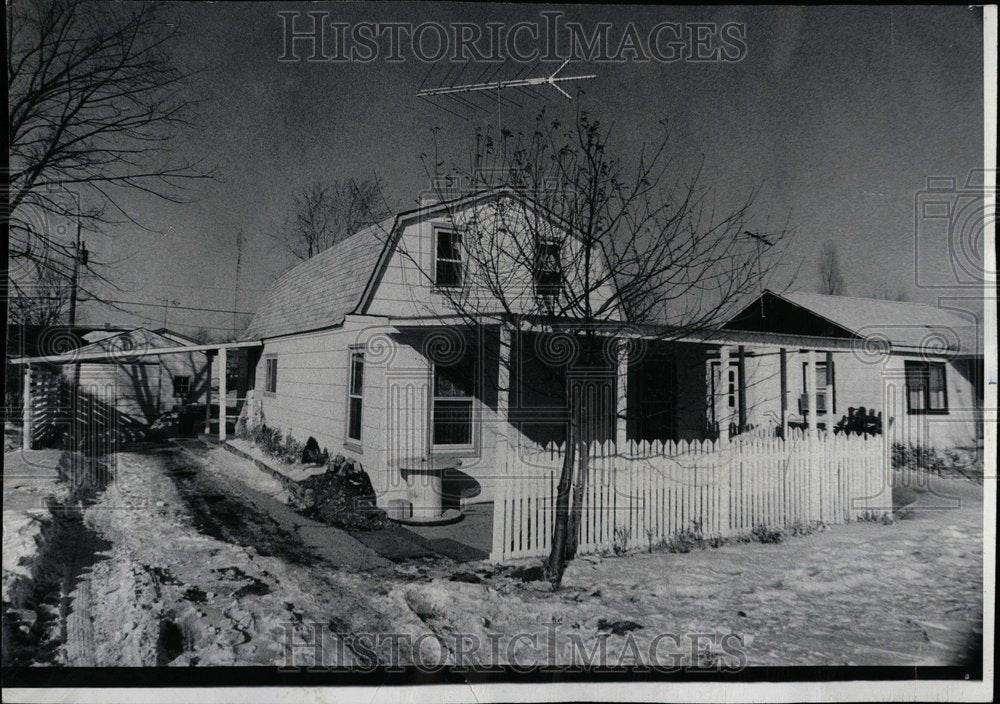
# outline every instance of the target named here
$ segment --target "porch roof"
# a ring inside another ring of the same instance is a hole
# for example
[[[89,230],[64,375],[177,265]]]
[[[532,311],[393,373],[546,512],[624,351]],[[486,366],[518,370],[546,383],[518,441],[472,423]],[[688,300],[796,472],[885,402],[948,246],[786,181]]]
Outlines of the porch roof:
[[[717,346],[728,345],[741,345],[751,347],[802,349],[814,349],[818,351],[856,350],[863,340],[856,336],[823,336],[774,332],[718,328],[691,330],[663,324],[620,322],[609,321],[597,326],[599,334],[608,336]],[[389,325],[399,328],[440,327],[452,323],[456,326],[468,325],[468,321],[458,316],[447,318],[431,316],[427,317],[392,318],[387,321]],[[537,319],[522,322],[524,329],[535,332],[552,332],[559,328]],[[498,318],[483,319],[483,325],[499,325],[502,321]]]
[[[14,358],[8,361],[12,364],[66,364],[89,361],[129,361],[142,357],[157,356],[195,352],[213,353],[223,349],[262,346],[262,341],[242,341],[237,342],[166,347],[152,347],[145,349],[117,349],[90,345],[95,348],[87,352],[79,349],[65,354]]]

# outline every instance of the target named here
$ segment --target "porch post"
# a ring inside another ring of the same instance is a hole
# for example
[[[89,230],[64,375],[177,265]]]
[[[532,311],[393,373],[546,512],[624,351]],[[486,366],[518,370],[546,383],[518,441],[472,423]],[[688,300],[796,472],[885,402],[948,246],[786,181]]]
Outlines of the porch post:
[[[728,395],[729,351],[728,346],[722,345],[720,348],[720,379],[715,401],[717,410],[716,415],[716,419],[719,425],[719,441],[727,444],[730,438],[728,407],[726,403],[719,399],[727,399]]]
[[[32,390],[31,390],[33,370],[31,364],[25,364],[22,399],[23,403],[22,418],[22,449],[32,449]]]
[[[738,426],[737,433],[742,433],[746,431],[747,420],[746,401],[745,361],[746,357],[744,345],[738,346],[738,371],[737,375],[738,393],[737,405],[738,421]]]
[[[509,405],[510,385],[510,365],[512,338],[510,325],[501,322],[498,333],[499,341],[497,379],[497,399],[495,421],[495,458],[494,463],[497,480],[494,486],[493,532],[490,560],[494,562],[502,562],[507,548],[505,538],[508,529],[506,522],[508,517],[507,502],[511,479],[509,464],[511,457]]]
[[[834,416],[834,386],[833,351],[827,351],[825,355],[825,364],[826,368],[824,393],[825,399],[826,428],[827,432],[832,432],[832,426],[835,421]]]
[[[622,454],[627,444],[627,414],[628,410],[627,395],[629,357],[627,342],[619,339],[617,361],[616,396],[616,453]]]
[[[219,397],[219,415],[218,438],[221,442],[226,440],[226,412],[227,408],[226,399],[227,394],[226,381],[226,371],[227,351],[225,347],[220,347],[218,355]]]
[[[205,412],[204,431],[205,435],[210,435],[211,431],[211,396],[212,370],[214,353],[211,352],[207,353],[205,395]]]
[[[512,338],[510,325],[502,323],[499,328],[498,368],[497,373],[497,402],[495,435],[497,450],[505,453],[510,443],[510,428],[509,405],[510,383],[510,365]]]
[[[807,401],[806,406],[806,428],[808,433],[812,434],[816,427],[816,377],[815,373],[816,361],[816,350],[810,349],[807,354],[806,372],[805,375]]]
[[[787,349],[782,347],[780,351],[780,414],[781,434],[783,438],[788,438],[788,419],[789,401],[788,368]]]

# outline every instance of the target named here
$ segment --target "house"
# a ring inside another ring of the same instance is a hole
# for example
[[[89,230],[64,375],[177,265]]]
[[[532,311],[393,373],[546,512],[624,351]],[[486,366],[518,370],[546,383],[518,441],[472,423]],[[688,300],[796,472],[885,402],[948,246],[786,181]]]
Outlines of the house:
[[[207,401],[207,386],[210,382],[209,357],[202,351],[197,351],[160,355],[137,356],[137,352],[198,344],[193,339],[167,329],[136,328],[115,334],[106,331],[92,334],[98,339],[77,349],[75,354],[88,358],[80,363],[63,365],[63,375],[74,375],[84,393],[107,402],[117,410],[122,421],[130,425],[150,425],[163,413],[173,410],[176,406]],[[92,354],[104,352],[105,356],[92,359]]]
[[[927,345],[895,331],[889,334],[888,364],[863,361],[870,344],[869,321],[886,329],[924,319],[924,333],[942,333],[956,322],[933,308],[887,307],[883,317],[844,319],[827,313],[821,301],[767,293],[718,330],[682,334],[663,325],[621,320],[611,337],[642,340],[632,353],[611,345],[605,363],[583,370],[570,361],[572,344],[542,321],[522,320],[511,326],[511,310],[490,309],[488,293],[475,321],[456,312],[455,290],[466,296],[476,278],[463,261],[461,242],[472,212],[496,194],[479,194],[447,202],[425,204],[362,230],[290,270],[274,283],[243,337],[263,344],[250,349],[255,418],[304,442],[310,436],[330,451],[358,460],[369,474],[381,505],[407,495],[406,477],[423,461],[448,459],[463,502],[492,501],[503,481],[503,454],[508,448],[562,441],[568,416],[566,399],[584,377],[600,381],[582,388],[593,425],[591,438],[624,444],[628,440],[725,438],[744,432],[783,434],[789,427],[832,428],[850,408],[864,406],[891,418],[919,416],[929,442],[951,444],[974,442],[975,348]],[[524,288],[522,301],[538,294],[540,265],[535,271],[510,276],[510,286]],[[881,394],[883,376],[898,369],[900,385],[889,406]],[[537,257],[553,256],[542,247]]]
[[[820,427],[827,427],[860,408],[880,413],[892,440],[942,448],[975,447],[983,439],[983,332],[969,312],[939,308],[923,304],[796,292],[780,293],[767,291],[727,322],[723,329],[853,340],[850,350],[826,352],[814,367],[816,394],[816,420]],[[746,391],[741,414],[749,426],[779,425],[783,413],[791,424],[802,424],[808,414],[806,392],[807,356],[800,350],[788,350],[783,358],[767,353],[754,354],[731,372]]]

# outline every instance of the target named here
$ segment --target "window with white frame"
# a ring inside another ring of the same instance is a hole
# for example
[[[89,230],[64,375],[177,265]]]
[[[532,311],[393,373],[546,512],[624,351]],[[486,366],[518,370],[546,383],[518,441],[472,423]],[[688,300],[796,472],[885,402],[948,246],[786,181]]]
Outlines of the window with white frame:
[[[816,394],[816,414],[836,413],[836,395],[834,373],[834,366],[827,367],[827,362],[815,362],[814,369],[814,374]],[[803,363],[803,392],[800,397],[800,413],[805,414],[808,401],[807,385],[808,363]],[[827,400],[827,389],[828,385],[832,393],[832,398]]]
[[[462,238],[460,232],[454,230],[438,229],[435,233],[436,242],[435,247],[435,284],[440,287],[461,287],[463,282]]]
[[[362,433],[363,403],[364,375],[364,353],[359,351],[352,351],[350,357],[348,393],[347,426],[347,439],[360,442]]]
[[[948,404],[946,382],[946,367],[944,363],[920,361],[905,361],[906,393],[908,414],[915,414],[948,413]]]
[[[278,361],[276,356],[272,356],[265,359],[265,392],[271,394],[276,394]]]
[[[470,350],[457,361],[449,364],[441,363],[434,363],[432,409],[432,444],[436,447],[471,448],[474,443],[474,400],[476,369],[476,356]]]
[[[542,240],[537,243],[535,256],[534,275],[535,292],[539,297],[551,299],[557,297],[562,287],[562,270],[560,256],[560,246],[558,242]]]

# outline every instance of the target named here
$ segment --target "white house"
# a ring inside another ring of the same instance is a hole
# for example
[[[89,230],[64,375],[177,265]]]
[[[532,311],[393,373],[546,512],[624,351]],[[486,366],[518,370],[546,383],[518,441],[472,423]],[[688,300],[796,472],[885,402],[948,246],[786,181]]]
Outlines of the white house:
[[[478,295],[462,253],[469,230],[455,225],[488,194],[409,210],[359,232],[290,270],[274,284],[244,335],[246,340],[263,342],[251,351],[255,393],[265,423],[303,441],[311,436],[331,451],[357,459],[370,475],[382,504],[405,493],[404,467],[421,458],[458,458],[462,465],[454,478],[465,501],[492,501],[499,483],[500,450],[514,443],[560,441],[566,424],[567,364],[552,347],[551,330],[507,326],[503,312],[480,304],[476,321],[455,313],[454,295]],[[825,316],[822,297],[768,293],[719,330],[681,338],[648,321],[632,321],[629,334],[645,338],[641,359],[608,359],[605,387],[590,402],[605,440],[703,438],[749,431],[778,433],[797,425],[831,428],[852,407],[882,412],[893,431],[906,427],[913,440],[938,444],[974,444],[977,347],[967,347],[967,321],[962,322],[961,345],[953,349],[951,336],[927,352],[923,340],[891,332],[887,356],[867,357],[873,344],[864,323],[881,326],[880,333],[924,319],[925,332],[941,333],[957,326],[956,319],[932,308],[912,304],[856,305],[873,317],[844,320]],[[510,284],[532,297],[535,272],[512,273]],[[892,378],[898,382],[890,406],[881,389]],[[810,391],[818,412],[810,415]]]

